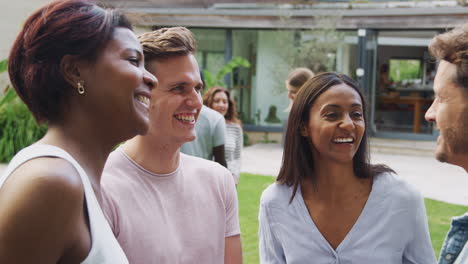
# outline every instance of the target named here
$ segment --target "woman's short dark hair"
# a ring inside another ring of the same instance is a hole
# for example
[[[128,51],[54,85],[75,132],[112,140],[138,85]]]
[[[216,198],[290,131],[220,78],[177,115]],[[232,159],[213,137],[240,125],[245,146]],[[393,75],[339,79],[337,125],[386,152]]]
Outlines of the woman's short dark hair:
[[[71,55],[77,58],[93,62],[111,39],[115,28],[120,27],[132,29],[131,24],[125,16],[116,10],[100,8],[93,1],[83,0],[56,0],[36,11],[25,21],[24,26],[15,41],[9,55],[8,68],[10,79],[17,93],[33,114],[37,121],[55,122],[61,119],[64,104],[65,106],[70,95],[74,90],[71,84],[66,81],[61,69],[62,58],[66,55]]]
[[[364,114],[365,123],[367,123],[366,116],[366,101],[364,96],[354,81],[346,75],[333,72],[321,73],[310,79],[302,86],[297,95],[292,107],[289,117],[285,140],[282,166],[277,179],[278,183],[293,186],[293,193],[290,201],[292,201],[302,180],[309,177],[315,183],[314,167],[312,149],[309,140],[300,133],[309,122],[309,116],[310,110],[319,96],[333,86],[342,84],[346,84],[358,93],[362,101]],[[369,178],[383,172],[394,172],[385,165],[374,165],[370,164],[368,144],[368,136],[367,129],[365,129],[363,135],[360,145],[353,159],[354,171],[355,175],[360,178]]]

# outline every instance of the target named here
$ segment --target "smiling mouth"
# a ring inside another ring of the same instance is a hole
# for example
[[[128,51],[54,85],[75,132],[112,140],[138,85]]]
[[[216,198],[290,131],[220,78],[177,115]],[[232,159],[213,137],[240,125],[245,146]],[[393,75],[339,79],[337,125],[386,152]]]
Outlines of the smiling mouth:
[[[142,95],[137,95],[136,97],[137,101],[141,102],[143,104],[147,107],[149,107],[150,102],[150,98],[146,96]]]
[[[193,114],[175,114],[174,117],[178,120],[184,123],[192,124],[195,123],[195,114],[191,113]]]
[[[333,139],[333,142],[339,144],[350,144],[354,143],[354,139],[351,137],[344,137],[342,138],[337,138]]]

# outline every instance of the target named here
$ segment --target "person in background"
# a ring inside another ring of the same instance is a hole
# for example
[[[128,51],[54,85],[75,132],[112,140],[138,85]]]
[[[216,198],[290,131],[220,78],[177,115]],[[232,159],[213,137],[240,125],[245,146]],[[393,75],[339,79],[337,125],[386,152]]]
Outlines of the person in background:
[[[185,154],[210,160],[217,162],[223,166],[227,167],[225,144],[226,131],[224,117],[216,111],[204,105],[203,105],[197,120],[195,127],[196,135],[196,139],[186,143],[181,147],[180,151]],[[205,87],[205,82],[202,71],[200,71],[201,79],[203,83],[203,87]]]
[[[116,144],[140,134],[146,133],[149,125],[148,115],[150,90],[158,84],[156,78],[145,70],[143,52],[127,18],[115,10],[104,9],[87,0],[58,0],[50,3],[35,12],[27,19],[10,52],[8,69],[11,82],[17,93],[32,113],[37,121],[47,123],[48,129],[44,137],[32,145],[23,149],[13,158],[0,179],[0,263],[30,264],[63,263],[110,264],[128,264],[127,259],[112,232],[101,209],[101,175],[106,159]]]
[[[460,166],[468,172],[468,62],[468,23],[457,27],[450,31],[434,37],[429,46],[430,53],[440,61],[434,81],[434,87],[435,99],[426,113],[425,117],[428,122],[434,122],[436,127],[440,132],[437,142],[437,147],[435,151],[436,158],[440,161]],[[462,216],[456,217],[452,221],[451,228],[447,235],[440,254],[439,264],[468,264],[468,212]]]
[[[290,103],[285,111],[289,113],[292,106],[297,93],[301,87],[304,83],[315,75],[314,72],[307,68],[303,67],[298,67],[300,68],[296,68],[289,73],[285,82],[285,86],[287,91],[288,98],[290,99]],[[286,132],[288,124],[288,117],[283,122],[282,146],[284,146]]]
[[[290,99],[290,104],[286,110],[288,112],[289,112],[299,90],[305,82],[306,82],[311,78],[315,76],[314,72],[307,68],[303,67],[298,67],[300,68],[296,68],[289,73],[285,82],[285,86],[287,90],[288,94],[288,98]]]
[[[390,77],[389,65],[385,63],[380,65],[379,75],[378,86],[378,90],[379,94],[384,95],[386,95],[388,91],[388,90],[392,84]]]
[[[242,254],[239,223],[237,194],[233,178],[227,169],[215,162],[183,154],[179,150],[184,143],[195,139],[195,126],[202,104],[200,92],[203,86],[195,56],[195,39],[188,29],[181,27],[161,29],[139,35],[138,39],[143,47],[146,68],[158,78],[159,86],[152,90],[152,97],[150,109],[150,127],[147,135],[134,137],[111,153],[104,169],[102,181],[104,197],[104,207],[116,236],[131,264],[165,263],[190,264],[194,263],[213,264],[242,264]]]
[[[260,259],[262,264],[273,263],[337,263],[382,264],[434,264],[436,260],[430,239],[424,201],[420,193],[399,177],[387,166],[369,164],[368,139],[366,127],[366,102],[355,82],[345,75],[336,73],[321,73],[310,79],[303,85],[296,97],[290,113],[282,164],[276,183],[269,186],[261,196],[259,219]]]
[[[231,96],[229,91],[223,87],[215,86],[206,91],[203,96],[203,104],[215,110],[224,116],[226,124],[225,151],[225,155],[227,163],[227,167],[232,174],[233,174],[236,185],[238,184],[241,166],[241,155],[243,144],[243,131],[241,126],[241,122],[238,118],[236,108],[236,104]]]

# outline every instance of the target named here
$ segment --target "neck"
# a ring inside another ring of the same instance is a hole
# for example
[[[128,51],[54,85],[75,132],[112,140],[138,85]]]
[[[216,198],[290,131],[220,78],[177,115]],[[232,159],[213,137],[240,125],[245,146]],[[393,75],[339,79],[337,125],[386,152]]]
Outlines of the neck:
[[[468,173],[468,157],[466,161],[465,159],[464,163],[463,161],[460,166]]]
[[[468,174],[468,154],[460,154],[462,155],[457,155],[448,161],[445,162],[458,166],[462,167]]]
[[[180,154],[179,150],[180,146],[170,146],[172,145],[153,139],[156,137],[148,136],[138,136],[126,142],[123,149],[130,158],[147,170],[157,174],[166,174],[174,172],[178,167]]]
[[[103,168],[109,154],[117,143],[104,137],[100,137],[91,129],[79,129],[71,125],[49,125],[47,133],[38,143],[52,145],[62,148],[71,155],[80,165],[84,169],[88,176],[96,194],[100,194],[100,181]]]
[[[313,184],[311,180],[307,179],[303,181],[301,188],[304,197],[312,197],[315,199],[326,202],[334,202],[345,201],[360,194],[364,194],[368,195],[370,193],[372,180],[370,179],[360,179],[355,175],[352,161],[349,163],[342,163],[318,161],[314,161],[314,164],[317,164],[314,169],[314,176],[316,180]]]

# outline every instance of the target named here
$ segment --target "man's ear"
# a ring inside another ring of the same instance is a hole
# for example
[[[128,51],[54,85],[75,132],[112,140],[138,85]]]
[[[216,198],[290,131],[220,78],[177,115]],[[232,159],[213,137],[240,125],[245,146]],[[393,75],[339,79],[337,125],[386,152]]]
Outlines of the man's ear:
[[[78,82],[82,80],[82,77],[80,73],[79,66],[79,60],[74,56],[70,55],[66,55],[61,59],[60,68],[64,78],[72,87],[76,87]]]

